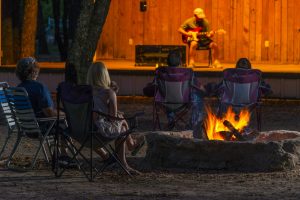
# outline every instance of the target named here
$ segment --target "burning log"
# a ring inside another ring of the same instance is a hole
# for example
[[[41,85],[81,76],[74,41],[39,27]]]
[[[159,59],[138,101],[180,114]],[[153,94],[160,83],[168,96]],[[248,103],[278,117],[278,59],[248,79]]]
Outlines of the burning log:
[[[224,140],[228,141],[231,140],[233,133],[230,131],[219,131],[218,134],[220,134],[224,139]]]
[[[248,141],[253,140],[254,140],[259,136],[259,132],[255,131],[253,131],[247,134],[243,135],[244,139]]]
[[[237,129],[235,129],[235,127],[227,120],[226,119],[223,123],[225,127],[226,126],[236,138],[237,140],[241,141],[245,141],[245,139]]]

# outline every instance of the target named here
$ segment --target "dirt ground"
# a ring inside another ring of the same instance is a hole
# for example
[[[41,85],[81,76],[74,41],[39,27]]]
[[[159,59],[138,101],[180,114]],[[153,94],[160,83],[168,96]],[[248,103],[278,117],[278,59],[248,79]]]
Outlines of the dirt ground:
[[[300,168],[291,171],[256,173],[248,173],[221,171],[197,171],[171,170],[147,171],[140,169],[144,174],[132,177],[127,176],[118,169],[114,169],[104,173],[93,182],[89,182],[76,170],[69,170],[60,178],[55,178],[49,167],[45,166],[25,173],[10,171],[4,168],[0,162],[0,199],[208,199],[212,200],[216,199],[220,199],[224,200],[229,199],[283,199],[290,200],[295,199],[300,199]],[[265,102],[263,109],[262,118],[262,130],[271,130],[280,129],[300,131],[300,102],[294,101],[280,101],[273,100]],[[152,130],[152,106],[149,100],[133,99],[127,100],[121,99],[120,109],[126,112],[134,112],[138,110],[144,110],[146,114],[141,118],[137,133],[142,133]],[[131,165],[138,168],[145,153],[146,145],[137,156],[128,158]],[[0,145],[2,145],[6,133],[4,126],[0,126]]]

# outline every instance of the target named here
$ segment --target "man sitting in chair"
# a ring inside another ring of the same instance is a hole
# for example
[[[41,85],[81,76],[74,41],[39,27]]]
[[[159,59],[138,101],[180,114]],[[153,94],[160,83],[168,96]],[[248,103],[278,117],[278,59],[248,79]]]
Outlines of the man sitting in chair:
[[[214,35],[214,31],[211,31],[209,25],[208,21],[205,17],[204,11],[200,8],[196,8],[194,11],[194,16],[188,19],[182,24],[178,30],[182,35],[183,42],[188,44],[189,48],[189,66],[194,67],[195,65],[195,57],[196,51],[198,47],[208,47],[212,49],[213,49],[213,58],[215,59],[213,63],[212,67],[219,68],[223,67],[222,66],[218,59],[218,47],[216,43],[211,39]]]
[[[40,118],[51,117],[56,117],[57,113],[54,108],[54,104],[52,100],[50,91],[45,85],[37,80],[40,70],[39,65],[36,59],[32,57],[26,57],[19,60],[16,67],[16,75],[21,82],[17,87],[24,87],[27,92],[33,109],[35,113],[36,117]],[[71,162],[71,158],[68,156],[66,148],[61,148],[61,155],[59,161],[62,165],[66,165],[70,162],[71,164],[68,166],[76,166],[75,162]],[[41,127],[46,126],[45,122],[40,122],[39,124]],[[66,128],[64,124],[61,124],[62,128]],[[66,147],[65,143],[63,141],[63,147]],[[59,113],[63,115],[65,113]]]
[[[193,89],[191,93],[192,107],[192,111],[190,121],[190,126],[187,128],[194,128],[199,123],[203,120],[203,107],[204,107],[202,98],[204,93],[204,89],[201,87],[199,82],[196,77],[195,77],[192,84],[196,86],[195,89],[193,86]],[[181,67],[182,63],[182,56],[180,52],[176,50],[172,51],[168,54],[167,61],[168,67]],[[175,124],[174,120],[175,116],[174,109],[168,109],[167,107],[166,111],[168,120],[168,127],[170,130],[174,128]]]
[[[217,84],[215,83],[208,83],[205,87],[209,88],[207,90],[206,88],[207,92],[210,96],[219,94],[224,86],[223,84],[224,84],[222,80],[221,82]],[[237,61],[235,69],[252,69],[252,66],[250,61],[246,58],[241,58]],[[272,90],[270,85],[266,83],[263,79],[261,79],[260,86],[260,93],[263,95],[268,95],[272,93]]]
[[[167,61],[168,67],[180,67],[182,64],[182,56],[180,52],[178,51],[172,51],[168,53]],[[168,128],[171,129],[175,126],[174,122],[175,114],[173,110],[166,109],[167,113],[168,124]]]
[[[252,69],[252,67],[250,61],[246,58],[241,58],[237,61],[236,66],[236,68],[248,69]],[[272,93],[272,90],[270,85],[268,84],[262,79],[260,83],[260,91],[262,94],[263,95],[268,95]]]
[[[226,112],[229,107],[232,107],[234,112],[239,113],[243,108],[247,108],[251,113],[255,110],[257,122],[257,129],[260,130],[261,128],[261,119],[260,115],[261,101],[261,96],[266,95],[271,93],[271,87],[262,80],[262,72],[257,69],[251,69],[251,65],[250,61],[246,58],[240,58],[236,64],[236,68],[228,68],[223,71],[223,81],[215,88],[217,88],[216,92],[219,96],[220,102],[218,110],[218,115],[221,116]]]

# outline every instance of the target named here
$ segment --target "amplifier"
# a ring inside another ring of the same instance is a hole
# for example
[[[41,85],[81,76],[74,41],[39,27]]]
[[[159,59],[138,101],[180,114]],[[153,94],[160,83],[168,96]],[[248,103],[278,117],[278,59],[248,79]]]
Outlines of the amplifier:
[[[182,62],[183,66],[186,66],[186,46],[184,45],[136,45],[135,48],[135,66],[167,66],[167,57],[169,52],[174,50],[178,50],[181,52],[182,56]]]

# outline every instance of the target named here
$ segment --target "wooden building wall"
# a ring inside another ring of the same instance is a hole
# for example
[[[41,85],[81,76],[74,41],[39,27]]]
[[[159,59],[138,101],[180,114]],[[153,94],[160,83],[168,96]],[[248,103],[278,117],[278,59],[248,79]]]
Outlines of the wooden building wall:
[[[140,0],[112,0],[108,17],[103,32],[99,41],[98,48],[96,54],[97,59],[121,59],[134,60],[135,56],[135,45],[182,45],[181,37],[177,30],[183,21],[193,15],[194,8],[199,7],[203,8],[212,28],[213,29],[223,28],[228,32],[224,35],[216,35],[214,38],[220,48],[220,57],[223,62],[234,62],[240,57],[246,57],[250,58],[252,62],[260,63],[283,64],[291,63],[296,64],[300,63],[300,0],[147,0],[147,12],[140,12]],[[207,57],[200,52],[198,59],[203,59]]]

